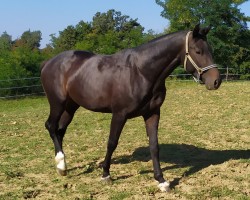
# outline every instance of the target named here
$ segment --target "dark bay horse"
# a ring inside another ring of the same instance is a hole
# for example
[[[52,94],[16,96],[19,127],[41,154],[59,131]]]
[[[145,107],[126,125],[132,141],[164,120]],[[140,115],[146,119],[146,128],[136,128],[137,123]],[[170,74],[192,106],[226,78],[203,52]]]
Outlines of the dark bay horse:
[[[42,84],[50,105],[50,113],[45,125],[49,132],[54,144],[55,150],[55,160],[58,173],[62,175],[66,175],[66,170],[65,155],[63,151],[62,144],[66,130],[72,119],[76,110],[81,106],[94,112],[112,113],[112,117],[106,155],[103,165],[103,172],[102,179],[106,180],[110,179],[110,171],[111,157],[118,144],[119,137],[127,119],[139,116],[143,116],[146,126],[146,130],[149,140],[150,151],[153,163],[154,173],[154,178],[159,182],[158,186],[162,192],[168,190],[169,184],[163,177],[159,161],[158,132],[158,125],[160,117],[160,108],[165,98],[166,93],[165,80],[177,66],[184,65],[186,71],[190,73],[199,80],[204,83],[207,89],[211,90],[219,88],[221,81],[219,72],[214,63],[212,57],[209,47],[207,43],[206,36],[210,29],[209,27],[202,28],[198,25],[190,32],[184,31],[178,32],[159,37],[147,43],[132,49],[127,49],[112,55],[99,55],[85,51],[66,51],[45,62],[42,67],[41,76]]]

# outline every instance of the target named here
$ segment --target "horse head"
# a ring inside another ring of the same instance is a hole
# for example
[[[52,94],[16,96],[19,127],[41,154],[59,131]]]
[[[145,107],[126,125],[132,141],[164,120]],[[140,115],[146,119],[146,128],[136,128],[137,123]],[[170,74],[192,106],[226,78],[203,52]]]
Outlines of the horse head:
[[[219,71],[216,64],[214,64],[213,59],[211,52],[211,50],[207,42],[207,38],[206,36],[210,30],[211,27],[200,28],[200,27],[199,23],[194,29],[194,30],[187,33],[185,43],[185,50],[184,67],[187,72],[191,73],[198,82],[203,83],[205,84],[207,89],[212,90],[218,89],[221,83],[221,80]]]

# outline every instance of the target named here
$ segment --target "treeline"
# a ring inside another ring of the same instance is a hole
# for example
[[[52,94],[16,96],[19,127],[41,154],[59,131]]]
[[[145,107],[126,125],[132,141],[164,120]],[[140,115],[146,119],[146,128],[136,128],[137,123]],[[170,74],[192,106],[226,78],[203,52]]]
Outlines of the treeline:
[[[19,90],[12,90],[4,89],[23,85],[38,84],[40,79],[20,79],[18,78],[40,77],[40,64],[44,61],[63,51],[71,49],[86,50],[102,54],[111,54],[123,49],[137,46],[150,40],[160,35],[152,31],[152,30],[145,32],[144,27],[139,23],[137,19],[133,19],[126,15],[114,10],[110,10],[104,13],[97,12],[91,22],[80,21],[77,25],[70,25],[56,35],[52,33],[51,38],[51,42],[44,48],[40,49],[40,44],[42,37],[41,31],[25,31],[20,38],[14,39],[7,32],[3,32],[0,37],[0,95],[20,93],[29,93],[37,89],[26,87]],[[220,1],[204,6],[207,1],[203,0],[197,0],[196,4],[191,5],[188,0],[184,1],[182,0],[182,4],[178,4],[178,0],[156,0],[157,3],[163,7],[162,16],[166,18],[170,21],[170,25],[163,34],[175,31],[192,29],[196,23],[200,21],[204,24],[212,24],[212,30],[208,38],[213,50],[215,61],[223,67],[229,67],[234,69],[234,73],[238,73],[242,74],[241,78],[246,79],[250,79],[250,33],[246,22],[250,21],[249,17],[245,17],[236,6],[241,5],[228,0]],[[182,73],[182,70],[178,70],[174,73]],[[13,81],[3,81],[3,80],[16,79]],[[243,1],[237,1],[242,3]]]

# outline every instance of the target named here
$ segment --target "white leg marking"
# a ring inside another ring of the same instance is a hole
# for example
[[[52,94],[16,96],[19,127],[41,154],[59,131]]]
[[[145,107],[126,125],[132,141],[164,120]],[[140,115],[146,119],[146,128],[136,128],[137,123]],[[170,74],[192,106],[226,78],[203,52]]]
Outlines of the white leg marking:
[[[62,151],[58,152],[55,158],[56,164],[57,169],[60,170],[65,171],[66,169],[65,157],[63,153],[61,152]]]
[[[110,180],[111,179],[110,175],[106,177],[101,177],[102,182],[103,181]]]
[[[170,191],[170,187],[169,189],[170,184],[169,183],[165,181],[165,182],[158,184],[158,188],[163,192],[167,192]]]
[[[106,177],[101,177],[101,181],[104,183],[110,183],[108,184],[112,183],[112,180],[110,175]]]

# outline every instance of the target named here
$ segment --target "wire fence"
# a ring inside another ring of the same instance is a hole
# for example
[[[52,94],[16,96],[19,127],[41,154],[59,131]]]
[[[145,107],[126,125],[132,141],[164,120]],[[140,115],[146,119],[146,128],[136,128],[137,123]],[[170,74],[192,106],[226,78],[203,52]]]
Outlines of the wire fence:
[[[45,95],[40,79],[40,77],[31,77],[27,78],[19,78],[3,80],[0,80],[0,99],[9,99],[26,97],[31,96],[41,96]],[[192,76],[191,74],[179,74],[177,75],[170,75],[167,80],[168,81],[193,81]],[[221,74],[223,80],[226,81],[231,81],[240,80],[241,74],[235,74],[229,73],[229,69],[226,69],[226,73]]]
[[[44,93],[42,85],[40,79],[40,77],[30,77],[28,78],[19,78],[3,80],[0,80],[0,99],[19,98],[29,96],[37,96],[44,95]]]

